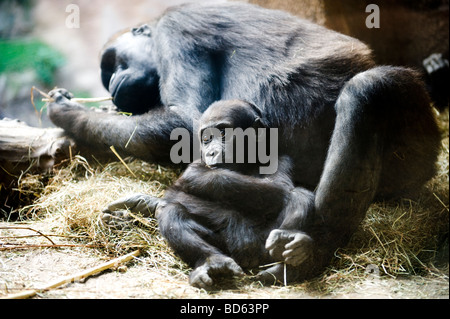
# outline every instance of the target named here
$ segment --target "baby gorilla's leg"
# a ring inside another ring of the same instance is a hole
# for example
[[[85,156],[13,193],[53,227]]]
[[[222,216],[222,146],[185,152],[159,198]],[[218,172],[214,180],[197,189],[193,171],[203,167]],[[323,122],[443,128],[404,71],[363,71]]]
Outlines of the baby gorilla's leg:
[[[134,220],[133,216],[129,213],[138,214],[143,217],[153,217],[157,208],[163,201],[162,199],[149,195],[137,193],[127,197],[122,198],[111,203],[107,207],[100,216],[102,223],[111,228],[116,229],[121,229],[129,227]]]

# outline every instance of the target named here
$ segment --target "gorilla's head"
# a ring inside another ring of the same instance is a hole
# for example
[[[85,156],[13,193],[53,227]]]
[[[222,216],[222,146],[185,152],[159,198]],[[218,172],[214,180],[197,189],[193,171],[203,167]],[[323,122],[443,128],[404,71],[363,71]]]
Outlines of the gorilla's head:
[[[107,45],[102,54],[101,61],[101,77],[103,85],[112,95],[114,104],[122,111],[137,114],[145,113],[153,107],[160,105],[159,82],[159,78],[155,62],[152,53],[153,41],[151,37],[151,29],[147,24],[123,34]]]
[[[201,117],[199,135],[200,133],[201,145],[202,161],[210,168],[222,167],[245,173],[250,169],[260,164],[259,160],[256,155],[258,145],[257,144],[260,138],[258,129],[264,129],[269,127],[263,119],[261,110],[251,103],[241,100],[222,100],[214,103],[208,107]]]

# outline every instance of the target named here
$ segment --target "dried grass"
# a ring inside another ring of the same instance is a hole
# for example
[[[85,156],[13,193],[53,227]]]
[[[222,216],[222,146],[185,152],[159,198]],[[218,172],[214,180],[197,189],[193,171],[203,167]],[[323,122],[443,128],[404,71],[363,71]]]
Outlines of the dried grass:
[[[20,212],[22,216],[44,219],[51,224],[55,233],[67,235],[76,235],[78,242],[97,245],[102,253],[114,256],[119,256],[141,247],[158,268],[173,276],[185,278],[188,268],[170,249],[157,230],[157,223],[153,218],[147,223],[136,222],[131,228],[124,230],[112,230],[104,227],[99,221],[99,215],[109,202],[125,195],[140,192],[162,197],[164,189],[176,179],[180,172],[140,161],[127,159],[127,164],[137,177],[135,177],[119,162],[106,165],[88,163],[83,157],[75,156],[71,162],[57,169],[44,188],[33,178],[29,178],[31,185],[21,185],[33,194],[32,184],[38,185],[40,196],[33,205],[22,208]],[[417,198],[373,204],[368,211],[367,216],[347,247],[338,250],[333,264],[320,279],[299,287],[324,291],[324,283],[330,287],[337,282],[352,280],[363,275],[366,270],[374,265],[383,274],[394,277],[401,275],[430,273],[433,269],[431,264],[442,241],[448,236],[449,214],[449,176],[448,112],[439,116],[443,130],[442,149],[439,160],[439,170],[437,175]]]
[[[56,234],[76,235],[78,242],[97,247],[104,254],[116,257],[142,247],[160,263],[180,268],[182,263],[173,254],[157,231],[156,219],[150,219],[146,224],[140,223],[123,230],[113,230],[103,226],[99,219],[99,215],[109,202],[121,197],[136,193],[146,193],[161,197],[165,188],[177,178],[179,171],[169,169],[139,161],[128,160],[128,166],[137,177],[133,177],[125,166],[119,162],[109,164],[105,166],[97,165],[93,169],[84,158],[77,156],[68,165],[56,171],[54,176],[49,182],[40,198],[32,205],[22,208],[20,213],[23,218],[45,219],[45,221]]]

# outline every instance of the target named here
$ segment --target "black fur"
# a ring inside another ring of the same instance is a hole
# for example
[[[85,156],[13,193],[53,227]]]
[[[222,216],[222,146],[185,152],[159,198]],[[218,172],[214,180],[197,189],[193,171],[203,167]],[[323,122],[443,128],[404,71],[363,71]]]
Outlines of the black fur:
[[[314,268],[297,267],[313,254],[313,240],[301,230],[311,222],[307,218],[313,218],[314,204],[314,196],[312,192],[293,185],[291,174],[292,162],[286,157],[280,157],[277,172],[270,175],[259,174],[258,162],[253,163],[245,162],[241,164],[215,163],[213,167],[200,160],[191,164],[177,181],[165,193],[162,199],[152,197],[148,195],[135,195],[134,199],[128,198],[122,201],[123,205],[135,212],[140,212],[147,216],[156,212],[161,232],[175,251],[194,268],[190,276],[190,284],[208,289],[218,277],[229,274],[242,275],[244,269],[256,268],[260,265],[283,261],[288,262],[289,271],[287,277],[290,281],[306,277]],[[228,127],[245,129],[252,128],[255,122],[260,123],[259,112],[253,105],[243,101],[232,100],[214,103],[202,117],[200,123],[200,131],[212,128],[220,128],[225,121]],[[260,273],[258,278],[272,283],[283,280],[284,275],[280,270],[281,264]],[[110,224],[123,216],[122,212],[117,210],[116,203],[104,212],[103,219]],[[220,134],[202,142],[202,153],[207,152],[209,145],[217,141],[226,153],[225,141]],[[286,244],[292,244],[292,249],[285,248]],[[144,202],[148,205],[138,204]]]
[[[282,12],[236,2],[211,5],[191,4],[170,9],[157,21],[116,39],[105,51],[102,62],[102,80],[112,91],[115,100],[121,109],[147,113],[130,117],[89,112],[66,99],[59,90],[53,92],[57,102],[49,105],[49,114],[54,123],[62,127],[78,141],[99,149],[113,145],[124,154],[134,155],[149,161],[169,162],[169,149],[176,141],[169,141],[170,132],[179,126],[191,130],[209,105],[218,100],[241,99],[257,105],[262,110],[262,117],[268,126],[279,128],[279,154],[292,162],[292,183],[314,192],[314,208],[309,212],[312,222],[302,225],[302,230],[311,236],[316,244],[314,254],[303,268],[322,268],[337,247],[344,244],[362,219],[370,203],[377,197],[387,197],[416,191],[433,175],[440,139],[427,94],[420,79],[414,71],[399,67],[375,67],[369,49],[361,42]],[[174,229],[190,223],[181,207],[172,221]],[[182,238],[183,234],[175,232],[173,236]],[[117,79],[124,79],[120,85],[116,84]],[[205,227],[205,236],[212,233]],[[274,200],[273,208],[280,207]],[[150,97],[141,95],[152,92]]]

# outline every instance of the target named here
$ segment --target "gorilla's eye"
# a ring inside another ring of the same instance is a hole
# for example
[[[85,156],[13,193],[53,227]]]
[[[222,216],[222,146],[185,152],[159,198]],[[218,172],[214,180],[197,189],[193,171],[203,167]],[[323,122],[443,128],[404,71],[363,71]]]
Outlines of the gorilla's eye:
[[[203,144],[207,144],[209,143],[214,139],[220,139],[218,138],[224,139],[226,134],[225,129],[220,129],[214,128],[212,129],[207,129],[202,133],[202,137],[201,137]]]
[[[209,134],[205,134],[202,136],[202,140],[204,144],[207,144],[212,141],[213,137],[213,135]]]
[[[123,70],[129,69],[128,68],[128,63],[124,58],[120,57],[118,57],[117,60],[117,67],[115,68],[119,68]]]

